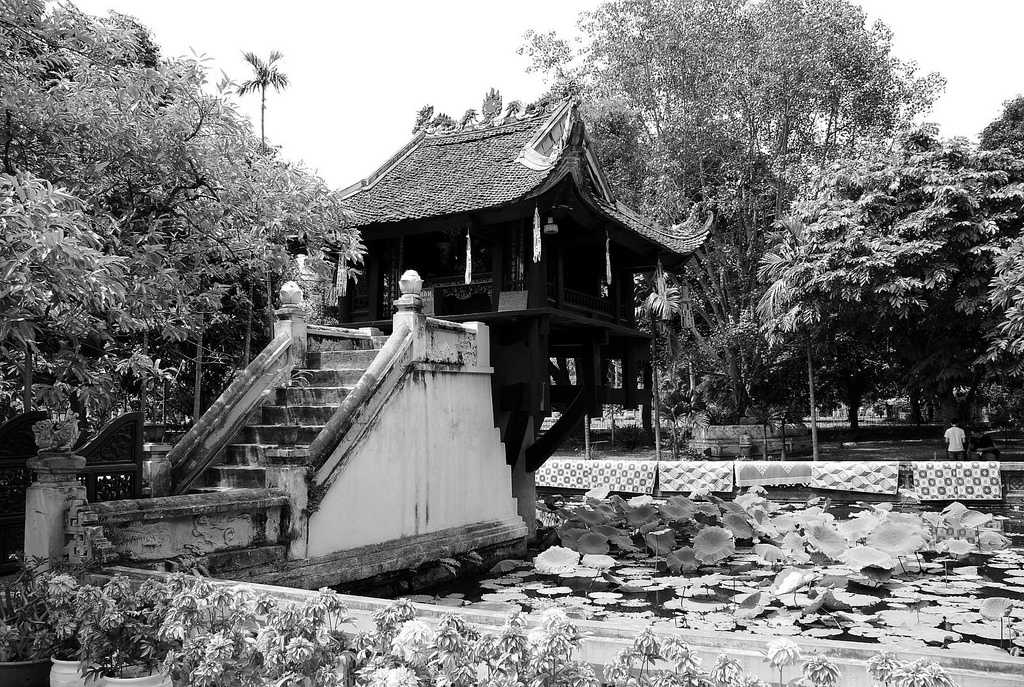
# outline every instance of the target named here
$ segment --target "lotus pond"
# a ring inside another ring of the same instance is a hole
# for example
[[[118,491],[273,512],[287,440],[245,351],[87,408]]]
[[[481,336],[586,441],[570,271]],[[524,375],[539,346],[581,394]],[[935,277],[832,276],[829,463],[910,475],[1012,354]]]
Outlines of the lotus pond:
[[[819,497],[800,505],[773,503],[758,487],[727,502],[710,495],[676,496],[663,501],[644,496],[626,500],[595,489],[580,500],[539,504],[540,517],[549,528],[548,542],[558,541],[529,560],[503,560],[482,580],[436,588],[430,594],[408,596],[411,601],[503,611],[518,607],[529,613],[559,606],[574,618],[779,636],[792,635],[876,643],[903,650],[927,646],[1024,655],[1024,550],[1014,547],[997,529],[998,519],[955,503],[940,512],[904,513],[891,511],[891,504],[860,504],[840,510]]]

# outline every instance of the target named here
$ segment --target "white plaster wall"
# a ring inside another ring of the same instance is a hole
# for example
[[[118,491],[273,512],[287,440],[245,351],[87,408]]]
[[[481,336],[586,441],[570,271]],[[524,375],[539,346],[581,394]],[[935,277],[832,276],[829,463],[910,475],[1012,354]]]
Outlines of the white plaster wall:
[[[470,524],[517,517],[516,503],[512,496],[510,471],[505,462],[505,451],[493,418],[489,373],[411,370],[381,411],[374,425],[346,459],[339,474],[308,523],[308,556],[315,557],[354,547]]]

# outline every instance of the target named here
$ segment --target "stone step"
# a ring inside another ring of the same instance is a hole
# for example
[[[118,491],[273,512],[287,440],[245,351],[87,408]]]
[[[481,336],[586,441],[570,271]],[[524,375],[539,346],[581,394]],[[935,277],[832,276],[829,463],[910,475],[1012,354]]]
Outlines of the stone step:
[[[304,464],[309,454],[308,445],[282,446],[274,444],[248,443],[232,443],[225,448],[224,460],[226,465],[247,465]]]
[[[218,465],[213,468],[213,478],[216,487],[221,488],[262,488],[266,488],[266,470],[264,466],[240,465]]]
[[[288,405],[264,405],[261,409],[261,424],[277,424],[322,425],[326,423],[338,408],[337,404],[330,405],[324,404],[294,404],[289,401]]]
[[[244,426],[235,439],[238,443],[269,444],[281,445],[286,447],[300,445],[309,445],[323,428],[323,424],[313,425],[278,425],[257,424]]]
[[[341,369],[366,368],[378,354],[378,349],[366,349],[368,350],[324,351],[307,353],[307,367],[311,369]]]
[[[339,405],[345,398],[351,390],[352,386],[303,386],[299,387],[282,387],[275,390],[275,405],[282,406],[286,404],[290,406],[313,405]]]
[[[355,366],[348,368],[314,369],[306,368],[298,371],[293,377],[293,386],[287,388],[319,387],[326,386],[352,386],[359,380],[366,368]]]

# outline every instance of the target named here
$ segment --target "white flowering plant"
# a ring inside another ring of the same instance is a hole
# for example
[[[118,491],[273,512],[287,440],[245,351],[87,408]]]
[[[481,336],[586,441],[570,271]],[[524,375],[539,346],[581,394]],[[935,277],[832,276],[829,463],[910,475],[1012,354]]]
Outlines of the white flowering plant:
[[[261,687],[268,684],[286,687],[338,687],[344,684],[345,672],[343,663],[347,657],[349,638],[342,628],[351,621],[338,596],[329,590],[322,590],[302,604],[282,602],[239,586],[233,587],[186,575],[175,575],[170,577],[171,603],[159,636],[171,646],[163,665],[175,687]]]
[[[357,683],[364,687],[476,687],[480,686],[511,687],[526,685],[533,687],[596,687],[597,683],[591,665],[574,658],[582,636],[561,610],[550,610],[541,615],[539,625],[527,634],[525,621],[519,612],[512,613],[499,633],[480,634],[452,612],[447,614],[434,626],[416,618],[414,607],[402,599],[375,614],[375,631],[356,637],[358,667]]]
[[[80,645],[81,673],[89,679],[104,677],[139,677],[157,673],[169,647],[160,635],[159,630],[168,611],[170,596],[164,583],[151,578],[135,585],[126,577],[118,576],[112,578],[101,587],[82,585],[77,590],[75,602],[79,611],[78,641]]]

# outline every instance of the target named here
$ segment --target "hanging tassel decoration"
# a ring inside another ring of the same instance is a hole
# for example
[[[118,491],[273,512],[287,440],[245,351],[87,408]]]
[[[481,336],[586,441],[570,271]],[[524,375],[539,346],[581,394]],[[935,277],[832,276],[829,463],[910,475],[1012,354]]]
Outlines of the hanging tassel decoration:
[[[539,213],[539,207],[535,204],[535,209],[533,227],[533,262],[536,263],[541,260],[542,252],[541,223],[541,219]]]
[[[605,274],[606,284],[610,286],[612,282],[612,271],[610,255],[610,237],[606,229],[605,244]]]
[[[466,234],[466,263],[464,279],[465,286],[471,284],[472,280],[472,259],[471,242],[470,229],[467,225]]]

